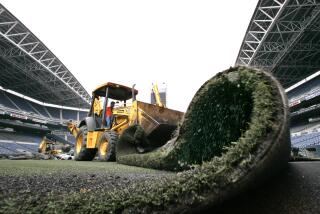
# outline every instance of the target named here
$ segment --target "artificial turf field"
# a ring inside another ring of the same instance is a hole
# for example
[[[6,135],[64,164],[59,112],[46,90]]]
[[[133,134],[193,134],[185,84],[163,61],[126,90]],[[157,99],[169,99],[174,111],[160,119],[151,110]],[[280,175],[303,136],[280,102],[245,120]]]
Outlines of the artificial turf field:
[[[98,162],[94,161],[90,162],[66,161],[48,160],[0,160],[0,213],[23,213],[26,209],[32,212],[36,213],[42,210],[46,212],[47,206],[56,206],[51,202],[64,200],[65,197],[70,197],[70,195],[77,195],[90,194],[96,192],[113,190],[118,187],[124,187],[133,183],[170,176],[173,173],[123,165],[112,162]]]
[[[0,213],[27,213],[47,213],[54,213],[61,204],[55,202],[78,198],[74,195],[94,195],[93,193],[104,192],[145,180],[157,179],[173,175],[167,172],[122,165],[115,163],[93,162],[60,161],[48,160],[0,160]],[[288,164],[288,168],[259,188],[243,194],[230,201],[225,203],[218,207],[209,209],[207,213],[298,213],[320,213],[319,203],[320,199],[320,161],[315,162],[292,162]],[[67,201],[63,205],[68,206]],[[91,213],[96,213],[93,209]]]
[[[141,154],[127,148],[126,153],[121,153],[124,143],[131,145],[147,143],[143,133],[137,129],[127,129],[118,140],[117,161],[127,165],[142,166],[146,168],[163,169],[182,172],[171,173],[124,166],[115,163],[51,162],[3,162],[2,193],[0,204],[2,213],[85,213],[185,213],[196,212],[233,213],[303,213],[307,208],[301,205],[309,204],[309,213],[317,213],[317,204],[309,202],[320,201],[312,194],[319,195],[319,184],[315,183],[315,175],[319,175],[318,165],[307,164],[305,166],[294,163],[287,164],[290,155],[289,122],[285,95],[279,83],[268,73],[238,67],[227,70],[206,82],[195,95],[174,138],[160,149]],[[302,203],[298,205],[292,195],[303,196]],[[277,172],[282,172],[281,176],[274,177]],[[300,176],[309,178],[305,180],[299,180]],[[304,188],[296,189],[301,183]],[[268,190],[271,197],[265,197]],[[285,198],[282,204],[278,202]],[[265,207],[269,200],[269,206]]]

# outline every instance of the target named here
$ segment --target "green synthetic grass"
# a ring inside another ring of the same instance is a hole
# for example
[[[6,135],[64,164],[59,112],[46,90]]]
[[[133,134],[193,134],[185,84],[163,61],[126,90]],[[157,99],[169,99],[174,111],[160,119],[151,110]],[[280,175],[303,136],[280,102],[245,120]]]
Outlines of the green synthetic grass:
[[[117,157],[121,163],[157,169],[180,170],[180,172],[151,177],[134,182],[127,185],[119,185],[114,188],[101,188],[90,191],[81,192],[77,191],[57,197],[55,194],[47,195],[46,199],[48,203],[44,204],[42,200],[36,200],[28,199],[32,205],[24,206],[13,198],[6,202],[3,210],[7,213],[13,213],[18,210],[28,211],[32,213],[38,213],[44,210],[49,213],[146,213],[191,212],[194,208],[211,206],[226,198],[229,189],[239,190],[243,178],[256,170],[255,166],[263,159],[267,158],[270,147],[275,144],[279,133],[287,133],[287,107],[281,95],[281,89],[270,75],[263,72],[243,67],[236,67],[220,73],[205,83],[196,94],[190,105],[175,137],[162,148],[156,151],[143,154],[124,154]],[[282,165],[286,158],[280,160],[274,168]],[[283,145],[289,147],[288,140],[284,137]],[[159,173],[165,173],[162,171],[152,171]],[[269,171],[264,174],[273,174]]]
[[[258,133],[263,131],[263,127],[269,124],[267,118],[270,109],[279,106],[278,100],[273,100],[276,92],[275,86],[269,83],[270,80],[260,72],[247,68],[241,67],[226,71],[217,75],[203,84],[197,92],[192,100],[177,132],[176,137],[178,137],[167,144],[164,148],[156,151],[143,154],[131,153],[117,155],[118,162],[125,164],[160,169],[179,171],[180,170],[189,169],[192,165],[211,160],[213,157],[218,156],[227,151],[230,146],[238,143],[240,138],[245,138],[249,129],[259,127]],[[265,121],[260,120],[261,124],[254,124],[252,116],[260,115]],[[119,138],[119,146],[130,138],[124,135]],[[259,109],[255,109],[261,102],[264,106]]]
[[[80,196],[84,197],[88,194],[94,194],[98,192],[110,191],[125,187],[134,183],[143,182],[147,180],[157,180],[172,176],[174,173],[118,164],[113,162],[98,162],[94,161],[86,162],[51,160],[0,160],[0,213],[51,213],[62,208],[60,203],[65,203],[67,198]],[[79,202],[83,203],[87,199],[83,198]],[[67,212],[72,212],[72,205],[69,211]]]
[[[100,172],[107,173],[122,173],[127,174],[131,173],[142,174],[144,173],[149,174],[159,173],[159,171],[146,168],[129,166],[113,162],[109,162],[87,161],[89,162],[81,161],[66,161],[44,160],[0,160],[0,175],[17,175],[17,176],[38,174],[43,175],[56,173],[68,171],[68,172],[73,173],[81,172],[82,173],[89,173]]]

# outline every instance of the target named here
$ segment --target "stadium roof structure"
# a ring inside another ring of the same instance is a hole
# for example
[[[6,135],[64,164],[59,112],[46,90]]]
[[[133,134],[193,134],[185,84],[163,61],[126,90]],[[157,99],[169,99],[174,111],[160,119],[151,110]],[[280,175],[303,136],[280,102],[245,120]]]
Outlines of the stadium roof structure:
[[[74,76],[58,58],[24,25],[2,5],[0,3],[0,85],[4,88],[12,90],[40,101],[53,104],[81,108],[85,108],[89,107],[89,103],[91,98],[89,94]]]
[[[320,0],[259,0],[256,8],[247,30],[236,61],[236,65],[242,65],[260,68],[272,72],[279,80],[285,88],[289,87],[317,71],[320,71]]]

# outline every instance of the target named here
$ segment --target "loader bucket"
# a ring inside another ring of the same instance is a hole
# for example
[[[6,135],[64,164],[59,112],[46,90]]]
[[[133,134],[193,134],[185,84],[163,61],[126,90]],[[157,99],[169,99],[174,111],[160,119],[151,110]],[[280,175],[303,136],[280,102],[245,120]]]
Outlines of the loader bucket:
[[[182,118],[184,114],[178,111],[138,101],[137,102],[138,116],[136,125],[131,126],[124,131],[120,137],[127,140],[122,140],[117,146],[117,157],[120,156],[138,153],[143,153],[148,152],[160,147],[173,137],[174,132],[177,128],[179,122]]]
[[[177,127],[179,121],[183,118],[183,113],[179,111],[174,110],[138,101],[137,103],[138,109],[138,124],[142,127],[149,142],[149,145],[152,146],[158,147],[164,144],[171,139],[174,131]]]

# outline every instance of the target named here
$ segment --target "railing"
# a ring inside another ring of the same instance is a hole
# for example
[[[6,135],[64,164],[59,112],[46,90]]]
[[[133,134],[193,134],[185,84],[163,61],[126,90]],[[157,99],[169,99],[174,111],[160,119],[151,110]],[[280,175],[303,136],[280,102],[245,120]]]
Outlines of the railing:
[[[320,87],[318,86],[311,88],[310,90],[302,94],[303,95],[296,96],[290,99],[289,102],[290,107],[300,104],[302,101],[309,100],[320,95]]]
[[[14,109],[10,108],[0,105],[0,110],[7,113],[8,114],[13,117],[15,117],[19,119],[23,119],[26,120],[28,119],[33,121],[37,123],[45,124],[49,123],[66,125],[69,120],[62,120],[53,118],[49,118],[44,116],[33,113],[31,113]]]
[[[294,116],[307,112],[317,109],[318,109],[320,108],[320,104],[315,104],[317,105],[313,105],[309,107],[300,109],[301,110],[296,111],[291,113],[291,116]]]

